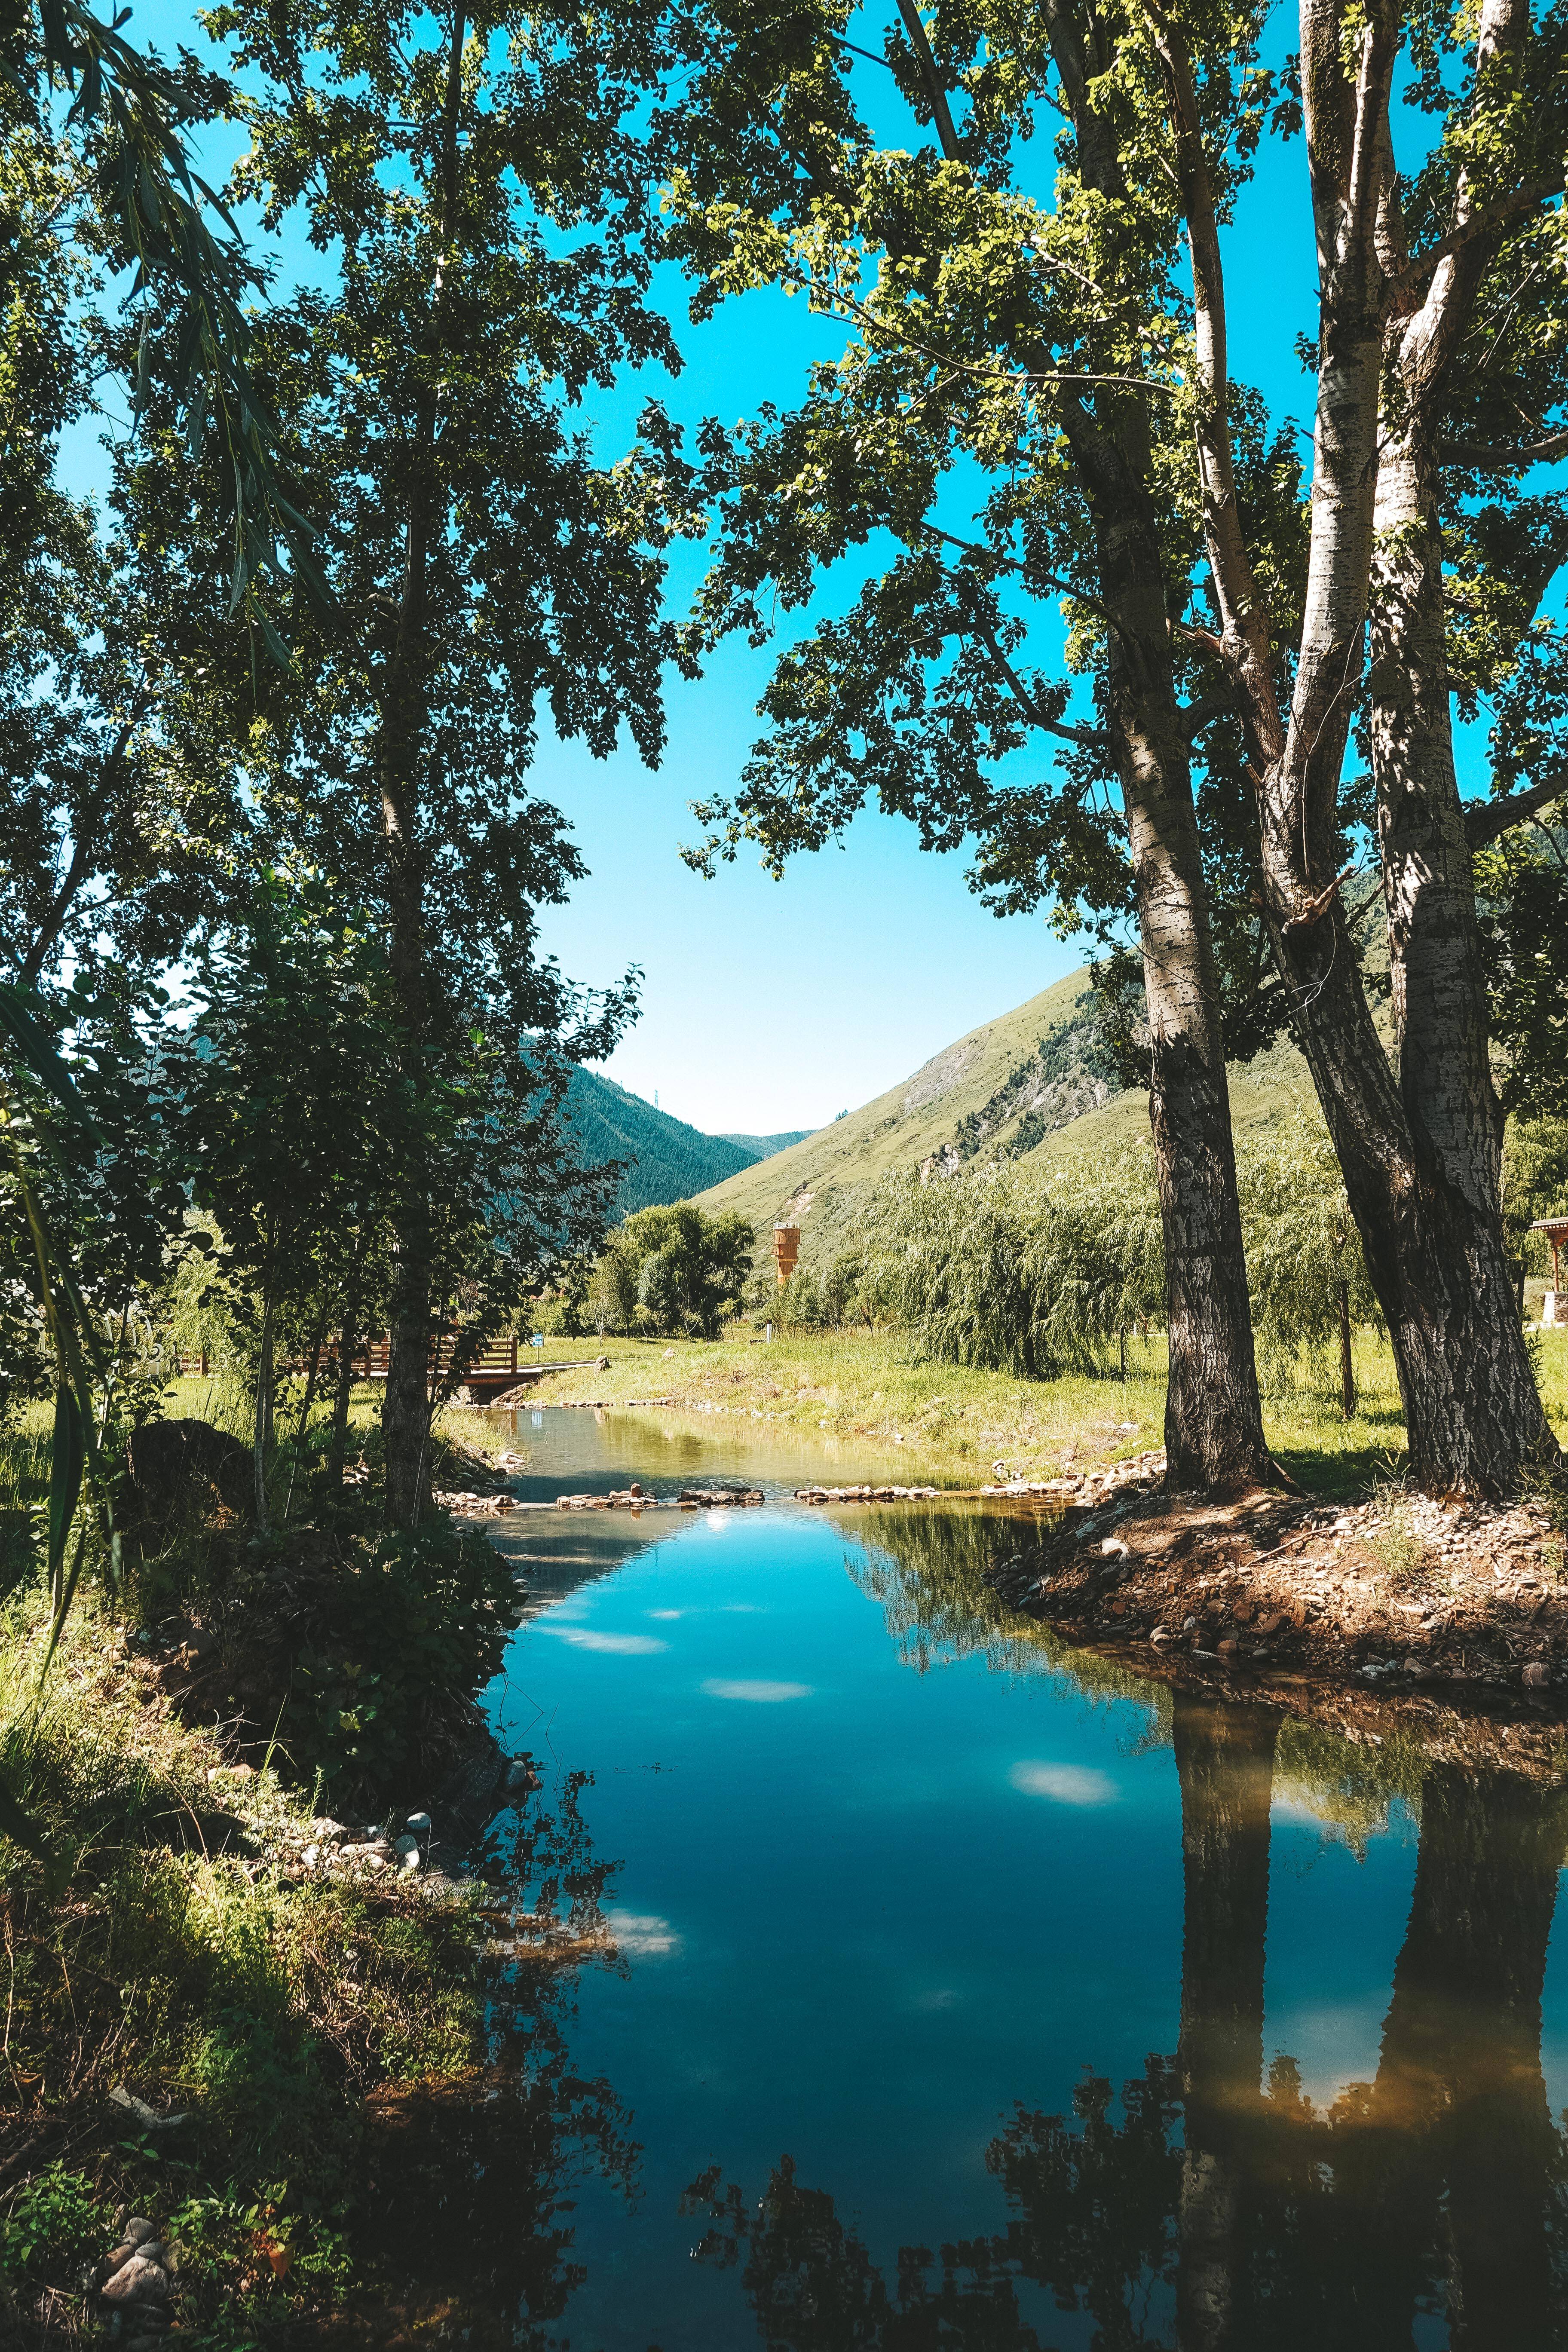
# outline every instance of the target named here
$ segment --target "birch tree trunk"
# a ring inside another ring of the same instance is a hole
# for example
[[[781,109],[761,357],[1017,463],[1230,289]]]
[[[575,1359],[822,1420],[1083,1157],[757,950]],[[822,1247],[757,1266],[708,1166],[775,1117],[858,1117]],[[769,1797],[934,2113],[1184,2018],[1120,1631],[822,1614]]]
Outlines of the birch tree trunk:
[[[1421,299],[1395,304],[1388,336],[1392,413],[1384,415],[1376,493],[1371,588],[1372,648],[1368,691],[1400,1100],[1415,1192],[1422,1198],[1431,1265],[1407,1264],[1401,1270],[1430,1340],[1412,1356],[1407,1409],[1435,1476],[1502,1489],[1556,1452],[1523,1338],[1501,1226],[1500,1165],[1503,1120],[1491,1079],[1487,996],[1475,906],[1472,865],[1455,766],[1446,625],[1437,441],[1454,369],[1496,238],[1480,238],[1438,263]],[[1484,0],[1477,37],[1477,89],[1487,99],[1507,94],[1529,22],[1529,0]],[[1384,240],[1396,268],[1408,258],[1395,194],[1389,193]],[[1455,212],[1461,226],[1472,214],[1468,176],[1460,175]]]
[[[1401,1371],[1413,1447],[1432,1480],[1506,1490],[1528,1465],[1556,1454],[1525,1342],[1501,1227],[1500,1166],[1503,1119],[1490,1077],[1487,999],[1476,916],[1471,863],[1454,761],[1435,469],[1421,425],[1384,454],[1379,475],[1369,688],[1373,761],[1389,945],[1400,1108],[1410,1160],[1410,1193],[1421,1202],[1422,1259],[1402,1252],[1407,1326],[1419,1340]]]
[[[1135,881],[1151,1045],[1150,1107],[1166,1262],[1169,1372],[1164,1431],[1168,1485],[1174,1489],[1214,1489],[1268,1482],[1275,1475],[1263,1433],[1219,1007],[1219,991],[1190,772],[1190,751],[1172,675],[1163,577],[1151,499],[1130,483],[1117,504],[1095,499],[1104,600],[1117,622],[1109,650],[1109,714]]]

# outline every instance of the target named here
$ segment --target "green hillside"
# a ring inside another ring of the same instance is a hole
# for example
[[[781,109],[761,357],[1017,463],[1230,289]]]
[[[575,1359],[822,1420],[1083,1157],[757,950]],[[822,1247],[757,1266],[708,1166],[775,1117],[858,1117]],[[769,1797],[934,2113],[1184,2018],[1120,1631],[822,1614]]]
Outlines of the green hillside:
[[[631,1162],[616,1199],[613,1214],[619,1217],[643,1207],[686,1199],[752,1166],[759,1155],[730,1139],[708,1134],[669,1116],[597,1073],[579,1066],[573,1074],[567,1096],[566,1117],[578,1139],[580,1157],[586,1165],[621,1159]]]
[[[1009,1156],[1039,1162],[1067,1148],[1090,1150],[1148,1134],[1147,1097],[1142,1089],[1122,1090],[1109,1061],[1090,1004],[1089,973],[1081,969],[1024,1004],[967,1034],[884,1095],[765,1160],[730,1175],[700,1196],[704,1208],[739,1210],[757,1227],[759,1257],[770,1245],[768,1231],[776,1221],[800,1224],[805,1262],[830,1255],[871,1186],[893,1169],[930,1163],[952,1172],[974,1156]],[[1310,1078],[1296,1047],[1283,1040],[1249,1065],[1232,1068],[1233,1109],[1237,1130],[1266,1123],[1292,1092],[1311,1100]]]
[[[753,1135],[740,1133],[725,1133],[719,1139],[732,1145],[748,1153],[755,1161],[776,1154],[805,1139],[815,1130],[790,1130],[769,1136]]]

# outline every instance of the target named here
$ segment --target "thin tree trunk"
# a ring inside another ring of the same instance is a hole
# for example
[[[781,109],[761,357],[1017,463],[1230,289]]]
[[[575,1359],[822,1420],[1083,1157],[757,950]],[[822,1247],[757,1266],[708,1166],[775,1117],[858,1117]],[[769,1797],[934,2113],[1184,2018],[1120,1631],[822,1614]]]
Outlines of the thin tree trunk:
[[[300,1454],[305,1442],[310,1408],[314,1399],[327,1324],[327,1308],[323,1306],[315,1331],[289,1471],[289,1477],[283,1512],[283,1524],[286,1529],[289,1522]]]
[[[1342,1279],[1337,1286],[1342,1418],[1348,1423],[1354,1417],[1358,1401],[1353,1365],[1348,1282]]]
[[[1179,2225],[1177,2331],[1182,2352],[1221,2352],[1251,2340],[1236,2309],[1245,2261],[1244,2192],[1261,2114],[1265,1955],[1268,1913],[1272,1775],[1279,1717],[1268,1710],[1175,1695],[1173,1741],[1182,1795],[1184,1902],[1179,2067],[1184,2095],[1184,2150]]]
[[[258,1532],[264,1537],[269,1533],[266,1476],[266,1466],[271,1433],[273,1372],[271,1270],[269,1265],[265,1282],[256,1388],[253,1437],[253,1461]]]
[[[404,1072],[415,1113],[402,1139],[406,1156],[393,1215],[394,1270],[388,1376],[383,1412],[388,1524],[413,1527],[428,1507],[430,1404],[428,1376],[433,1276],[432,1213],[423,1160],[422,1106],[427,1092],[426,1056],[433,1011],[425,926],[419,785],[427,710],[426,570],[437,500],[434,410],[426,401],[413,420],[410,439],[405,581],[382,709],[380,762],[389,916],[389,967],[399,1006]],[[458,4],[451,17],[443,126],[443,247],[456,234],[458,163],[458,135],[466,10]],[[445,263],[437,265],[433,333],[439,330]]]
[[[340,1329],[331,1430],[327,1454],[327,1474],[331,1490],[341,1494],[345,1465],[348,1423],[353,1378],[353,1356],[359,1340],[360,1280],[366,1239],[362,1233],[351,1270],[344,1299],[342,1320]]]
[[[1108,716],[1126,813],[1140,925],[1150,1039],[1150,1107],[1166,1262],[1169,1376],[1164,1431],[1168,1484],[1176,1490],[1265,1484],[1273,1474],[1262,1427],[1219,1009],[1219,992],[1190,774],[1190,752],[1172,674],[1163,576],[1153,505],[1136,471],[1102,446],[1096,449],[1069,415],[1065,420],[1088,479],[1110,632]],[[1124,438],[1141,437],[1142,417],[1124,425]]]

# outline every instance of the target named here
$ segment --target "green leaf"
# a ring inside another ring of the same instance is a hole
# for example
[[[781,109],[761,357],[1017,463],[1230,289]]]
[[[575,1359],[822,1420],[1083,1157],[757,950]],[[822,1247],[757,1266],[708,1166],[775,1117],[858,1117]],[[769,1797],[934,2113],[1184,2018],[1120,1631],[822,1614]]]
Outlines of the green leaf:
[[[80,1494],[86,1462],[87,1440],[83,1408],[71,1386],[62,1381],[57,1387],[48,1497],[49,1522],[48,1567],[51,1582],[56,1579],[64,1559],[66,1542]]]
[[[37,1824],[16,1799],[6,1783],[4,1775],[0,1773],[0,1832],[41,1862],[47,1864],[51,1858],[49,1848]]]
[[[10,982],[0,982],[0,1033],[8,1036],[26,1066],[85,1127],[96,1138],[99,1131],[44,1022],[47,1018],[41,1000],[33,992]]]

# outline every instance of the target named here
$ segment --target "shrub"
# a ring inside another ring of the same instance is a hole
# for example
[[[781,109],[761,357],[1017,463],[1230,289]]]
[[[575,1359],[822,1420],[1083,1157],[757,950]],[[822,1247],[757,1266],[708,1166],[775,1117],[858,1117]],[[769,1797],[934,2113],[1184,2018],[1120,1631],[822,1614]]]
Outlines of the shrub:
[[[461,1703],[496,1673],[517,1613],[512,1569],[476,1531],[439,1524],[356,1542],[346,1564],[310,1582],[306,1598],[307,1614],[279,1735],[296,1774],[307,1783],[317,1774],[329,1787],[378,1786],[410,1769]]]
[[[106,2218],[100,2212],[93,2185],[86,2177],[56,2163],[22,2183],[0,2225],[0,2267],[8,2274],[63,2283],[86,2257],[100,2251],[104,2237]]]

